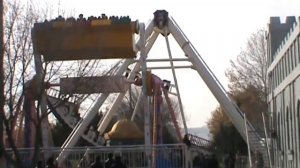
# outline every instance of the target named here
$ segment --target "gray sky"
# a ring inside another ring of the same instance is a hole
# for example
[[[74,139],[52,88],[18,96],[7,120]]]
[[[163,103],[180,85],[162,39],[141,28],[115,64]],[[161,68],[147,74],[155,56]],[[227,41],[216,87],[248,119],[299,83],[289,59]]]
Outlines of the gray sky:
[[[87,17],[91,15],[98,16],[104,13],[109,16],[113,15],[120,16],[128,15],[133,20],[138,20],[147,24],[153,17],[153,12],[159,9],[164,9],[168,11],[170,16],[174,18],[204,60],[226,89],[228,82],[224,74],[226,69],[230,66],[229,61],[234,60],[239,53],[244,47],[248,37],[253,33],[262,28],[266,29],[270,16],[279,16],[284,19],[287,16],[300,16],[300,1],[294,0],[183,0],[120,0],[110,0],[106,1],[94,0],[52,0],[53,9],[61,8],[60,12],[55,11],[52,15],[55,17],[63,11],[65,11],[64,16],[73,16],[77,17],[80,13]],[[187,117],[187,123],[188,127],[197,127],[205,125],[210,116],[212,111],[217,107],[218,103],[196,72],[192,70],[176,70],[185,113]],[[167,57],[167,51],[164,39],[160,39],[155,45],[148,56],[154,58],[158,56]],[[182,56],[183,54],[177,44],[171,43],[173,56]],[[158,71],[160,72],[152,72],[164,79],[168,79],[170,73]],[[40,4],[41,0],[33,0]]]

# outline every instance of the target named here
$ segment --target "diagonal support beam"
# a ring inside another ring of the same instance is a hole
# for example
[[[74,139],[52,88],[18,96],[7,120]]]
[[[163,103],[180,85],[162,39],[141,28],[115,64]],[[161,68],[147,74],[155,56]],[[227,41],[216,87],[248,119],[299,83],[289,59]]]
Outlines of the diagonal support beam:
[[[105,101],[109,95],[109,94],[105,93],[102,93],[98,99],[97,98],[96,102],[89,112],[88,112],[83,116],[82,121],[78,123],[69,136],[61,148],[62,150],[57,159],[57,160],[60,164],[68,154],[67,150],[64,149],[74,147],[86,128],[95,116],[102,105]],[[145,31],[145,35],[146,37],[150,37],[146,46],[146,52],[147,54],[150,50],[158,35],[158,33],[153,33],[154,26],[153,22],[151,22]],[[126,59],[125,61],[117,72],[116,75],[122,75],[126,70],[129,65],[133,62],[135,62],[131,59]],[[140,39],[136,42],[136,47],[139,49],[142,43]],[[102,127],[101,128],[101,123],[100,126],[98,130],[104,129],[104,123]],[[117,99],[121,99],[123,93],[119,95]]]

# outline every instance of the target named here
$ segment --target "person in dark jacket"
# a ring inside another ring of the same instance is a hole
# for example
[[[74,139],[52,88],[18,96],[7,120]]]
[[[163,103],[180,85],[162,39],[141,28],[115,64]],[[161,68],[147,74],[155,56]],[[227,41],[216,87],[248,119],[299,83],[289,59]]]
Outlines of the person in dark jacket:
[[[219,164],[217,159],[214,153],[211,158],[211,168],[218,168],[219,166]]]
[[[55,168],[56,167],[54,163],[54,157],[52,156],[47,160],[47,164],[46,168]]]
[[[234,168],[235,166],[235,159],[231,151],[226,157],[224,161],[225,168]]]
[[[255,163],[254,167],[257,168],[263,168],[264,166],[263,155],[258,151],[256,151],[255,154]]]
[[[34,168],[44,168],[43,163],[42,161],[38,161],[36,167]]]
[[[191,143],[189,139],[187,134],[185,134],[183,138],[183,143],[184,143],[189,147],[191,147]]]
[[[116,156],[115,161],[115,162],[112,166],[111,168],[127,168],[127,166],[126,165],[122,163],[121,158],[121,156]]]
[[[103,168],[100,158],[100,156],[97,156],[95,160],[91,165],[90,168]]]
[[[105,161],[105,168],[111,168],[111,167],[114,163],[115,162],[113,158],[113,154],[111,152],[110,154],[109,152],[108,157]]]

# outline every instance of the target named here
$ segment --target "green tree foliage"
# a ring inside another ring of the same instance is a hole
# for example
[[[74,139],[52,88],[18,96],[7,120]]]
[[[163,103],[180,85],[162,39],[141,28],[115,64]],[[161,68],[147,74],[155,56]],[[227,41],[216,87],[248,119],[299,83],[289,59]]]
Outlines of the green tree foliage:
[[[230,120],[226,115],[222,108],[218,107],[217,108],[214,112],[213,110],[212,116],[208,123],[208,127],[212,136],[212,140],[214,144],[214,146],[216,146],[217,153],[221,155],[230,152],[234,153],[239,150],[242,154],[247,152],[247,147],[244,141]]]
[[[231,61],[231,67],[225,72],[229,80],[229,94],[232,99],[237,105],[246,115],[248,119],[260,134],[263,131],[262,112],[267,112],[266,93],[266,74],[267,70],[266,57],[266,49],[265,30],[259,30],[250,36],[246,44],[246,48],[242,50],[235,61]],[[246,145],[236,129],[221,107],[217,107],[212,113],[212,115],[208,122],[208,126],[211,134],[212,134],[212,139],[220,153],[229,152],[235,152],[238,150],[245,154],[246,149]]]

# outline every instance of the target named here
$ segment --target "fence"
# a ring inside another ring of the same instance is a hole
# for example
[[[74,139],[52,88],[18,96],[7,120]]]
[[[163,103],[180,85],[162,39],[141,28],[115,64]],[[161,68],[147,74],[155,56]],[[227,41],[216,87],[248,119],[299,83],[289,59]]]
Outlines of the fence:
[[[103,147],[97,147],[75,148],[66,149],[68,154],[64,158],[63,162],[59,164],[59,168],[85,168],[90,167],[91,163],[95,161],[96,157],[100,158],[101,163],[104,165],[104,163],[110,153],[115,157],[120,156],[123,163],[129,168],[141,168],[145,167],[168,168],[180,168],[187,167],[187,161],[186,154],[187,150],[185,145],[181,144],[174,144],[170,145],[159,145],[146,147],[144,146],[125,146]],[[52,148],[50,149],[41,149],[39,156],[41,157],[40,160],[45,167],[49,158],[56,158],[60,154],[61,148]],[[20,154],[22,158],[28,158],[32,149],[20,149]],[[11,163],[7,162],[7,168],[13,167]],[[29,163],[28,159],[24,159],[24,163]],[[9,154],[12,154],[11,150],[7,150]]]

